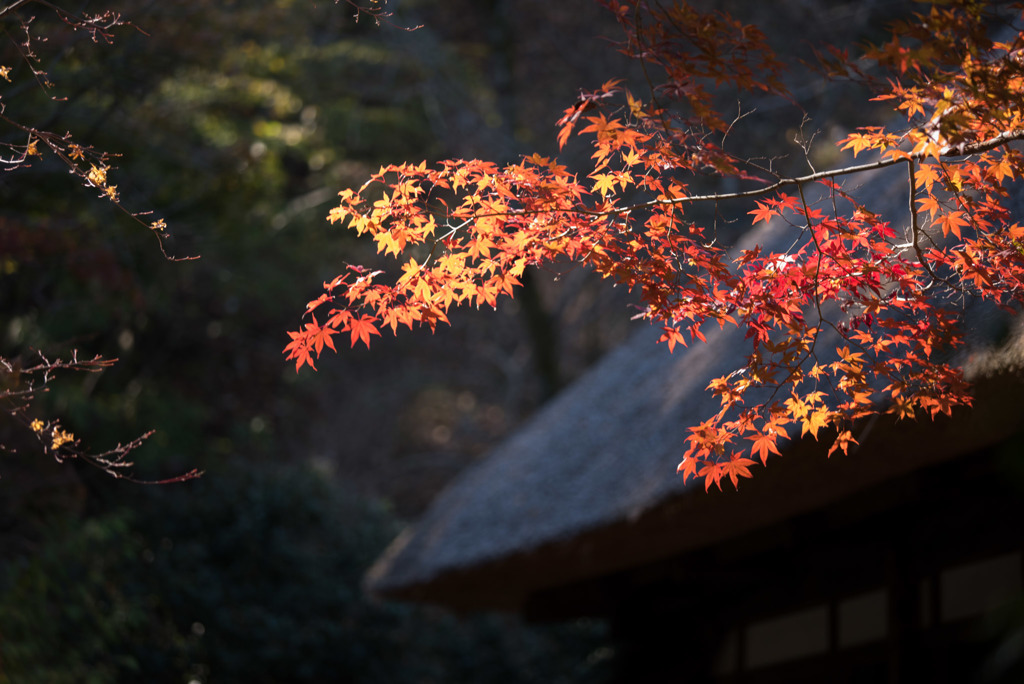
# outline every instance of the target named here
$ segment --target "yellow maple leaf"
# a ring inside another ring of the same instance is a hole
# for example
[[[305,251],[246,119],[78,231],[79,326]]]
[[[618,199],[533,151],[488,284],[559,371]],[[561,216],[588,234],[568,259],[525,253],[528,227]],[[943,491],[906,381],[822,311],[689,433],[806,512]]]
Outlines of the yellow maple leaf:
[[[811,411],[803,418],[801,436],[809,432],[817,439],[819,429],[828,425],[829,421],[829,412],[823,409],[816,409]]]
[[[616,182],[616,178],[614,174],[598,174],[593,177],[595,181],[593,191],[600,193],[604,197],[610,192],[614,192],[614,187]]]
[[[87,176],[88,181],[97,187],[102,187],[107,182],[107,167],[100,167],[93,165],[90,170]]]

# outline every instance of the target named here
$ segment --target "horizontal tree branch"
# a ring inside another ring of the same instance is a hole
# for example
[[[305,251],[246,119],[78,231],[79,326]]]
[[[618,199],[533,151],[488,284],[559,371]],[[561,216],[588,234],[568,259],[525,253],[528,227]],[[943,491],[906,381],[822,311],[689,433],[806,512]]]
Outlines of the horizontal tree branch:
[[[636,211],[662,206],[713,201],[720,201],[764,196],[785,187],[813,182],[820,180],[881,169],[910,162],[926,160],[931,155],[922,152],[884,159],[869,163],[821,171],[801,176],[780,179],[770,185],[743,191],[686,196],[653,200],[609,209],[588,209],[583,207],[558,210],[562,212],[601,217],[626,214]],[[971,144],[964,143],[946,146],[939,151],[939,158],[958,157],[985,152],[1024,138],[1024,129],[1012,129],[989,139]],[[540,215],[552,211],[544,209],[511,211],[475,214],[465,222],[487,217]]]
[[[30,3],[36,0],[16,0],[7,6],[0,9],[0,19],[4,18],[8,14],[16,10],[22,6]]]
[[[817,172],[799,177],[783,178],[765,187],[742,191],[701,195],[692,195],[676,198],[658,199],[605,212],[592,212],[597,215],[609,215],[628,212],[657,206],[712,201],[728,200],[762,196],[788,186],[799,185],[820,180],[885,168],[912,161],[920,161],[929,157],[928,153],[919,153],[879,160],[875,162]],[[939,153],[940,157],[957,157],[984,152],[1024,138],[1024,129],[1014,129],[1000,134],[992,138],[972,144],[962,144],[946,146]]]

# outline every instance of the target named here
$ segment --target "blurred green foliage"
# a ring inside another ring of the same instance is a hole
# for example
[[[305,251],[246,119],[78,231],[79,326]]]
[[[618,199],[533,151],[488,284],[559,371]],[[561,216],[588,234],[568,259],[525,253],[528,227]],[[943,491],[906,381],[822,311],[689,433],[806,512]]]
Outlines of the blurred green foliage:
[[[0,64],[12,65],[13,85],[0,84],[5,114],[32,126],[72,132],[77,142],[118,155],[108,175],[126,209],[169,226],[162,247],[179,261],[165,259],[155,235],[69,175],[51,154],[0,177],[0,357],[95,355],[120,359],[104,373],[57,375],[26,418],[56,418],[97,452],[154,428],[156,434],[134,455],[139,478],[172,477],[194,468],[209,469],[202,480],[160,488],[126,484],[74,462],[58,465],[40,452],[28,427],[0,415],[0,588],[0,683],[23,682],[550,682],[593,681],[603,666],[598,626],[537,631],[497,616],[461,620],[437,611],[378,603],[361,593],[361,575],[400,527],[391,513],[301,465],[311,453],[321,463],[336,455],[308,445],[328,431],[351,451],[397,440],[382,405],[453,367],[426,371],[416,335],[369,365],[363,355],[337,361],[333,373],[297,376],[280,354],[297,312],[343,264],[373,261],[375,248],[326,225],[324,217],[338,189],[359,184],[380,162],[446,155],[427,118],[440,96],[423,85],[441,51],[428,39],[429,61],[395,47],[397,30],[356,21],[342,4],[286,0],[152,2],[128,0],[117,7],[135,27],[118,29],[111,44],[94,43],[39,7],[30,31],[54,89],[40,90],[10,41],[0,45]],[[331,385],[344,389],[360,434],[341,434],[336,415],[344,410],[323,398]],[[16,145],[23,133],[0,125],[0,140]],[[450,355],[462,367],[466,354],[455,348]],[[482,401],[478,413],[501,421]]]
[[[528,629],[509,619],[486,617],[459,620],[438,611],[379,603],[361,592],[362,573],[397,531],[396,521],[382,508],[356,499],[307,469],[260,466],[230,468],[185,485],[141,490],[131,514],[122,512],[67,525],[32,559],[10,566],[0,586],[1,682],[71,683],[158,682],[382,682],[598,682],[607,664],[600,648],[602,633],[596,625],[562,626],[546,630]]]
[[[41,13],[32,26],[42,63],[55,87],[49,93],[33,87],[4,94],[8,115],[25,114],[33,125],[72,131],[78,141],[120,155],[108,176],[127,208],[170,226],[164,248],[175,257],[200,257],[192,261],[166,260],[149,231],[82,186],[47,155],[31,166],[0,175],[0,246],[5,264],[0,274],[0,355],[13,359],[38,349],[55,356],[73,350],[122,360],[99,378],[71,377],[52,386],[44,412],[56,415],[91,448],[102,449],[155,427],[159,432],[142,454],[142,476],[173,474],[225,458],[235,449],[263,452],[271,435],[300,430],[305,394],[279,354],[298,309],[341,261],[358,259],[364,247],[326,226],[323,217],[337,189],[360,181],[370,166],[399,155],[431,151],[421,105],[413,95],[418,66],[406,55],[387,50],[378,33],[334,5],[265,0],[241,5],[194,0],[182,3],[129,2],[119,9],[138,27],[118,30],[111,45],[94,44],[83,36],[69,35],[58,18]],[[9,45],[3,63],[19,63]]]

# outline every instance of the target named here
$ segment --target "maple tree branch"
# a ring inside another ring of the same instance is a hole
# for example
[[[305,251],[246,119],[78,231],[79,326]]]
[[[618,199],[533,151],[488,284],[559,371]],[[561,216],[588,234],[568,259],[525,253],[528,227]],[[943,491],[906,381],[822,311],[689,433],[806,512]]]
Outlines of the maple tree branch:
[[[382,20],[391,26],[406,31],[411,32],[422,28],[422,24],[410,27],[400,26],[390,20],[394,13],[383,10],[386,1],[382,3],[378,0],[371,0],[371,6],[364,6],[353,0],[345,0],[346,4],[355,10],[354,19],[358,22],[359,18],[364,14],[372,17],[376,25],[380,25]],[[335,0],[336,5],[339,0]]]
[[[915,163],[913,159],[907,159],[909,195],[908,205],[911,222],[911,234],[912,238],[911,242],[919,262],[934,280],[941,280],[933,271],[924,256],[919,242],[920,232],[920,228],[916,206],[916,194]]]
[[[201,476],[201,472],[196,470],[164,480],[151,481],[138,479],[129,473],[134,464],[129,458],[154,432],[150,431],[130,441],[98,454],[81,449],[78,437],[63,428],[59,420],[31,420],[25,415],[37,396],[47,391],[47,386],[58,372],[73,371],[92,373],[102,372],[117,361],[97,356],[87,360],[79,359],[75,350],[67,360],[59,358],[51,360],[40,351],[36,351],[37,360],[25,363],[18,359],[0,358],[0,412],[29,430],[41,444],[44,453],[51,455],[58,462],[77,459],[96,467],[113,477],[141,484],[155,484],[185,481]],[[6,445],[0,445],[0,452],[7,450]]]
[[[588,209],[584,207],[565,208],[557,210],[547,209],[519,210],[473,214],[472,219],[507,216],[527,216],[560,212],[604,218],[662,206],[669,206],[702,202],[715,202],[764,196],[785,187],[887,168],[909,161],[919,161],[934,155],[923,151],[916,153],[905,153],[869,163],[826,170],[800,176],[782,178],[771,184],[760,188],[724,193],[716,193],[656,199],[634,204],[606,209]],[[961,143],[944,147],[938,153],[938,158],[968,156],[997,148],[1017,140],[1024,140],[1024,129],[1012,129],[986,140],[971,144]]]
[[[800,368],[805,361],[813,355],[820,335],[821,323],[825,319],[821,307],[820,276],[822,253],[822,248],[818,237],[815,233],[810,212],[803,189],[803,184],[799,183],[797,187],[809,232],[816,249],[816,261],[814,277],[814,302],[816,311],[818,315],[818,321],[811,344],[805,356],[795,366],[794,373]],[[786,382],[792,379],[792,374]]]
[[[611,211],[589,212],[598,215],[607,215],[666,205],[748,198],[765,195],[784,187],[795,185],[891,167],[908,160],[920,160],[931,156],[924,151],[858,165],[826,170],[796,177],[783,178],[767,186],[750,190],[702,195],[691,195],[666,199],[657,199]],[[1024,139],[1024,129],[1014,129],[1000,134],[990,139],[971,144],[963,143],[947,146],[939,151],[939,157],[954,157],[971,155],[997,148],[1015,140]]]
[[[918,213],[916,208],[917,198],[915,161],[912,157],[906,160],[908,167],[908,206],[911,223],[911,239],[910,243],[921,265],[932,279],[932,283],[924,288],[929,289],[940,282],[955,290],[955,285],[946,278],[937,274],[925,258],[920,243],[920,239],[922,232],[918,218]]]
[[[449,305],[489,303],[513,290],[524,267],[591,263],[599,274],[641,291],[641,317],[662,324],[669,351],[686,337],[707,341],[699,328],[710,320],[744,327],[755,348],[742,366],[708,386],[723,404],[717,415],[690,429],[690,445],[679,468],[685,478],[704,477],[706,486],[749,476],[742,448],[727,445],[745,436],[764,463],[792,424],[817,439],[822,428],[838,431],[829,454],[864,440],[851,432],[863,416],[945,414],[971,402],[962,376],[945,354],[963,344],[962,315],[951,306],[957,294],[1020,304],[1024,299],[1023,227],[1013,222],[1008,183],[1024,176],[1020,93],[1022,36],[1011,47],[978,39],[979,22],[966,8],[919,17],[924,34],[894,30],[892,43],[865,49],[865,59],[894,74],[893,80],[870,77],[839,50],[821,62],[831,78],[850,78],[874,87],[876,100],[893,100],[908,122],[900,126],[863,126],[836,144],[853,155],[823,171],[810,158],[815,139],[805,115],[795,139],[806,165],[780,173],[776,157],[741,156],[723,149],[736,123],[746,116],[740,102],[731,124],[713,104],[710,83],[782,96],[797,104],[777,76],[788,72],[758,31],[733,22],[725,13],[667,9],[661,1],[608,2],[626,31],[623,52],[637,60],[651,95],[646,104],[625,93],[627,107],[606,105],[576,135],[593,137],[595,168],[576,172],[537,154],[509,164],[468,160],[387,166],[358,190],[349,189],[330,216],[378,239],[378,252],[430,251],[421,265],[410,254],[395,285],[349,286],[348,305],[322,327],[315,321],[294,334],[284,353],[300,368],[313,362],[335,332],[351,332],[352,344],[378,333],[375,324],[412,327],[446,322]],[[737,259],[716,239],[722,201],[755,204],[751,226],[775,221],[796,230],[743,251]],[[904,199],[876,198],[890,217],[871,213],[841,183],[871,191],[876,172],[906,162],[893,181],[910,183]],[[564,148],[581,114],[622,89],[613,78],[599,91],[582,94],[557,122],[559,150]],[[690,223],[689,203],[712,202],[714,220]],[[739,191],[696,186],[707,177],[740,182]],[[372,181],[395,191],[378,201],[362,193]],[[937,55],[923,58],[902,39],[934,47]],[[757,387],[756,405],[747,405],[745,391]],[[433,187],[461,201],[452,207]],[[899,214],[901,200],[910,212],[909,222]],[[654,83],[652,65],[666,72]],[[332,298],[322,294],[306,311]],[[827,187],[807,193],[808,183]]]
[[[0,19],[4,18],[8,14],[18,9],[22,6],[30,3],[36,0],[17,0],[6,7],[0,10]]]
[[[666,110],[659,101],[657,95],[657,89],[647,69],[647,60],[640,60],[641,69],[648,86],[652,102],[655,106],[665,134],[671,136],[671,128],[666,117]],[[635,16],[635,38],[639,50],[643,52],[643,43],[641,29],[641,16],[638,12]]]

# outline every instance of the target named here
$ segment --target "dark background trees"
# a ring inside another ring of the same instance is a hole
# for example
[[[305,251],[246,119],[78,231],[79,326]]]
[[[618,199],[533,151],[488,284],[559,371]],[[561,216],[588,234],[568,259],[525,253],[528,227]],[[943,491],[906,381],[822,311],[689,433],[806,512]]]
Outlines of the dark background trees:
[[[228,8],[195,1],[173,9],[130,2],[119,8],[135,25],[115,30],[112,45],[94,45],[83,35],[61,40],[62,22],[41,12],[31,29],[54,37],[38,50],[55,88],[47,93],[23,85],[19,99],[5,97],[8,112],[41,110],[35,125],[71,131],[85,143],[118,155],[108,176],[125,207],[167,222],[166,252],[195,261],[165,260],[150,233],[68,177],[50,156],[3,176],[5,220],[4,354],[13,357],[35,348],[53,354],[72,348],[120,361],[100,376],[71,377],[45,399],[84,443],[98,448],[154,428],[158,432],[136,456],[139,477],[169,476],[219,459],[240,444],[258,451],[270,436],[313,449],[345,470],[346,480],[378,479],[372,464],[381,451],[420,450],[443,442],[459,421],[473,423],[475,452],[535,403],[543,392],[530,361],[534,345],[515,307],[467,331],[397,343],[394,353],[358,356],[329,368],[330,378],[293,377],[279,355],[294,303],[309,295],[334,266],[373,251],[341,232],[328,229],[323,218],[338,189],[359,183],[380,162],[404,156],[515,154],[545,137],[560,104],[554,92],[571,89],[587,59],[549,61],[569,52],[558,38],[571,29],[588,36],[601,32],[601,10],[591,7],[592,26],[570,15],[544,22],[546,38],[515,43],[528,59],[494,54],[494,27],[503,21],[490,6],[411,7],[409,17],[394,16],[394,24],[430,23],[416,33],[353,19],[348,9],[267,2]],[[609,343],[584,303],[566,314],[582,329],[576,344],[552,386],[575,374]],[[532,87],[524,96],[496,92],[494,72],[512,65],[518,82]],[[338,420],[356,427],[397,418],[403,429],[338,430]],[[425,398],[409,400],[408,388],[422,385]],[[542,305],[569,308],[544,291]],[[505,387],[482,399],[472,392],[499,385]],[[465,363],[466,342],[473,342],[473,367]],[[446,429],[435,430],[441,410]],[[347,467],[346,458],[370,460]]]
[[[551,94],[524,102],[494,88],[496,8],[473,3],[411,6],[381,26],[331,3],[189,1],[185,3],[123,2],[116,8],[133,24],[112,29],[110,45],[75,30],[40,4],[8,17],[2,63],[11,66],[12,83],[1,92],[6,115],[26,126],[73,132],[76,143],[111,153],[107,181],[118,188],[119,208],[77,179],[50,153],[0,175],[1,355],[15,364],[70,355],[118,360],[100,373],[58,373],[26,411],[0,422],[0,549],[0,680],[12,681],[399,681],[566,681],[597,666],[593,628],[571,630],[555,639],[495,618],[466,623],[435,613],[377,604],[360,593],[360,574],[396,532],[399,518],[414,515],[449,478],[531,410],[543,396],[546,382],[530,362],[539,343],[515,306],[437,336],[419,335],[392,342],[384,352],[352,354],[319,376],[298,375],[280,356],[295,309],[339,263],[363,261],[374,250],[327,226],[324,216],[336,193],[392,158],[516,153],[549,127],[584,58],[557,70],[545,69],[546,53],[517,66],[519,82],[542,84],[529,74],[542,70]],[[94,454],[155,429],[153,435],[129,455],[136,480],[159,479],[205,469],[203,479],[154,487],[117,480],[78,459],[57,463],[28,424],[37,419],[58,422]],[[535,317],[585,320],[595,297],[581,281],[568,296],[538,290]],[[616,339],[593,319],[580,327],[557,381],[569,377]],[[30,15],[34,49],[53,87],[40,89],[18,51],[21,25]],[[562,50],[561,34],[553,33],[530,49]],[[25,130],[8,127],[1,132],[9,145],[24,144]],[[161,245],[146,224],[160,219],[168,226]],[[509,103],[521,108],[515,127],[507,120]],[[411,34],[399,26],[430,24]],[[146,212],[140,224],[124,212]],[[580,23],[580,37],[598,32]]]
[[[239,464],[213,470],[189,488],[188,496],[170,486],[132,498],[116,510],[65,523],[29,556],[9,564],[0,615],[4,630],[2,682],[222,681],[227,682],[550,682],[590,681],[601,672],[599,627],[585,624],[538,631],[495,615],[462,620],[437,611],[380,603],[361,592],[362,572],[399,529],[394,516],[381,504],[360,499],[318,474],[295,465]]]

